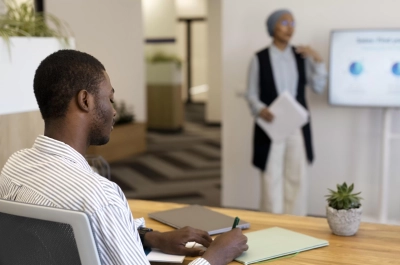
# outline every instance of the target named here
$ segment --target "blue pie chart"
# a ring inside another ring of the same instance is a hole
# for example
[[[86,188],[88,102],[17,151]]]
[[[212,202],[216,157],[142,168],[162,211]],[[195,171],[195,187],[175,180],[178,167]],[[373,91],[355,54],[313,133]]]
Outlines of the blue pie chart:
[[[354,62],[350,65],[350,69],[349,69],[351,74],[355,76],[356,76],[360,75],[363,71],[363,65],[359,62]]]
[[[400,76],[400,62],[395,63],[392,67],[392,71],[394,75],[399,76]]]

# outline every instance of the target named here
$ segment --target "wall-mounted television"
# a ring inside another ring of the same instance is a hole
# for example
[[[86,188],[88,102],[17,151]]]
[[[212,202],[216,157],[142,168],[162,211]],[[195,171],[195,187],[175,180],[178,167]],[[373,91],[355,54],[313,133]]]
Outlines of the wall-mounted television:
[[[329,101],[331,105],[349,106],[394,107],[400,107],[400,29],[374,29],[372,30],[335,30],[331,32],[330,49],[329,88]]]

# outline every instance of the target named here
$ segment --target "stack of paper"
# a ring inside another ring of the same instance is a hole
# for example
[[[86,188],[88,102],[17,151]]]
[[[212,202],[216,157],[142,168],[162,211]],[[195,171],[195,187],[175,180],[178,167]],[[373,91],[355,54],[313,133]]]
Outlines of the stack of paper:
[[[185,257],[186,256],[180,255],[176,255],[166,254],[162,252],[158,249],[153,248],[153,249],[146,251],[145,252],[147,256],[148,261],[151,262],[157,262],[176,263],[182,263]],[[188,242],[185,247],[188,248],[197,248],[202,250],[206,250],[206,248],[202,245],[198,243],[194,242]]]
[[[272,141],[281,141],[285,139],[292,134],[298,129],[305,125],[308,121],[309,115],[308,111],[301,105],[286,91],[280,95],[269,107],[270,112],[274,115],[273,121],[269,123],[259,116],[256,120],[256,123],[265,131]]]
[[[153,248],[147,255],[147,258],[149,262],[159,262],[178,263],[182,263],[185,257],[184,255],[176,255],[166,254],[157,249]]]
[[[328,241],[315,238],[278,227],[271,228],[244,234],[247,236],[249,249],[237,258],[235,260],[246,265],[258,262],[276,258],[292,254],[329,245]]]

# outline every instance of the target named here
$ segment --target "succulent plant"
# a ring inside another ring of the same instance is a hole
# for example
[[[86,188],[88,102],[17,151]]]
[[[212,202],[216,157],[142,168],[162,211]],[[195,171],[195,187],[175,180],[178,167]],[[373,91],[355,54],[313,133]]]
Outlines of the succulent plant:
[[[345,210],[356,208],[358,208],[361,206],[360,201],[362,198],[358,196],[361,192],[356,193],[352,193],[354,188],[354,184],[352,184],[348,187],[345,181],[342,185],[338,184],[337,185],[337,191],[332,190],[328,189],[330,191],[330,195],[326,195],[329,206],[335,209],[340,210],[344,209]]]
[[[113,105],[117,113],[116,118],[115,125],[120,125],[128,123],[134,122],[135,118],[135,116],[133,113],[132,109],[129,107],[127,107],[124,101],[119,102],[121,103],[114,102]]]

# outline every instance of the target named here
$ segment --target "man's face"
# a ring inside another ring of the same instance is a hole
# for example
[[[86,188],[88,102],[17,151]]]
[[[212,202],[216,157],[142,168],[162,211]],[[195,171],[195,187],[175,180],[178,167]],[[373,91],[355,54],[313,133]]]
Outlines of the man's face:
[[[114,89],[112,88],[108,74],[104,71],[105,79],[100,83],[99,88],[97,95],[94,95],[95,101],[95,106],[93,114],[91,130],[90,135],[90,145],[103,145],[108,142],[110,138],[110,134],[113,128],[115,122],[114,117],[115,119],[116,112],[113,106],[114,96]]]
[[[285,14],[280,17],[275,27],[274,36],[274,38],[281,42],[284,42],[288,43],[290,40],[294,32],[294,19],[292,15],[290,14]]]

